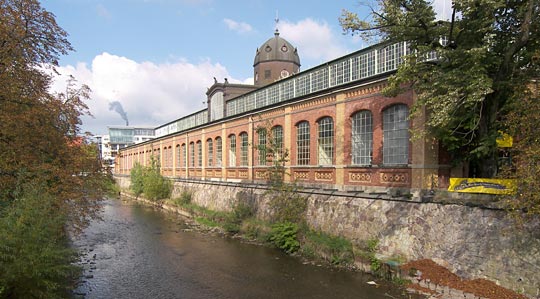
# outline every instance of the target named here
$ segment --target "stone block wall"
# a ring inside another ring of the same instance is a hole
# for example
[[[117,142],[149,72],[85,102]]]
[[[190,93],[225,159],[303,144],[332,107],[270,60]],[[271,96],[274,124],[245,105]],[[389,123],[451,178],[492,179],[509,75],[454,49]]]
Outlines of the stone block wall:
[[[540,219],[535,220],[520,227],[502,211],[454,204],[425,203],[339,196],[319,193],[309,195],[307,215],[307,221],[311,227],[335,235],[344,237],[359,245],[370,239],[377,239],[379,243],[378,256],[385,258],[399,258],[407,260],[431,259],[459,275],[470,279],[477,278],[484,278],[494,281],[507,288],[524,292],[532,296],[538,294],[540,287]],[[173,197],[177,197],[184,190],[192,191],[194,203],[214,210],[229,211],[237,199],[252,201],[258,208],[257,215],[263,219],[268,218],[268,201],[263,188],[246,185],[205,184],[201,182],[175,182]],[[122,188],[129,187],[129,177],[118,177],[117,180]]]

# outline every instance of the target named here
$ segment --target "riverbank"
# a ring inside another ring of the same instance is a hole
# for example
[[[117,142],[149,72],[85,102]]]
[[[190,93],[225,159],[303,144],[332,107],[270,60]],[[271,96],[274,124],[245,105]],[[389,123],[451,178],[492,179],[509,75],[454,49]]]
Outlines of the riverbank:
[[[206,230],[187,224],[183,216],[132,200],[108,200],[104,202],[101,220],[93,220],[74,243],[74,247],[85,255],[80,257],[86,262],[83,280],[75,292],[86,299],[111,298],[130,298],[134,299],[157,298],[179,298],[190,299],[213,298],[229,299],[256,298],[260,299],[301,298],[323,299],[328,298],[353,299],[367,299],[410,298],[390,284],[380,284],[376,287],[368,284],[372,277],[362,273],[303,264],[299,259],[265,246],[256,246],[230,238],[212,229]],[[412,295],[413,299],[424,298]]]
[[[407,263],[396,269],[386,265],[385,272],[374,273],[389,278],[400,284],[412,294],[420,294],[429,298],[448,299],[517,299],[523,299],[530,298],[499,286],[493,282],[483,279],[468,280],[461,278],[447,269],[430,260],[420,260]],[[195,213],[191,210],[163,202],[155,202],[133,196],[128,193],[122,193],[125,196],[159,208],[180,214],[191,220],[195,229],[217,233],[260,245],[269,244],[265,241],[238,231],[232,233],[223,227],[218,227],[216,223],[209,223],[201,218],[201,213]],[[359,259],[355,258],[352,263],[345,265],[333,264],[328,257],[323,255],[315,256],[305,256],[300,253],[296,255],[306,263],[318,265],[324,264],[331,267],[345,268],[352,271],[361,271],[372,272],[369,258],[364,252]]]

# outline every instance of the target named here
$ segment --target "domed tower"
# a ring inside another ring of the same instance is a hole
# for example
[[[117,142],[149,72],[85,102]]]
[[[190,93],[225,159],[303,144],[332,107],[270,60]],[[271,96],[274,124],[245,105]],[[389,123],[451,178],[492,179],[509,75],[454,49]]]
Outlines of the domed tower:
[[[254,61],[254,82],[256,86],[260,87],[274,82],[280,79],[288,76],[299,71],[300,65],[300,59],[296,48],[286,40],[279,36],[279,31],[276,29],[274,36],[268,40],[257,49]]]

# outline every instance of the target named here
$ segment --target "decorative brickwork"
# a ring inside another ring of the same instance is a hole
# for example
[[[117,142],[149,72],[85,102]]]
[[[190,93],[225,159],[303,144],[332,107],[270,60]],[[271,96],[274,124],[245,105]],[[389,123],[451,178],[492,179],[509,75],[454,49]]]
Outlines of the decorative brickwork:
[[[309,171],[294,171],[293,176],[295,180],[309,180]]]
[[[345,97],[348,98],[353,98],[361,96],[373,94],[378,93],[379,93],[388,85],[385,83],[377,83],[379,84],[375,84],[367,86],[363,88],[358,89],[348,92],[345,93]]]
[[[257,170],[255,173],[255,178],[258,179],[263,180],[268,178],[268,174],[266,170]]]
[[[264,118],[269,118],[273,116],[281,115],[285,113],[285,108],[278,108],[280,109],[275,109],[261,114],[261,117]]]
[[[333,172],[329,171],[316,171],[315,174],[315,180],[322,181],[329,181],[333,180]]]
[[[324,104],[337,101],[336,100],[336,96],[328,96],[330,97],[319,98],[321,99],[312,100],[301,103],[294,105],[291,106],[291,110],[295,111],[298,110],[303,110],[307,108]]]
[[[238,173],[238,177],[240,178],[247,179],[248,177],[248,171],[246,170],[239,170]]]
[[[384,183],[388,183],[407,184],[409,181],[409,175],[406,173],[402,172],[398,173],[388,172],[381,172],[380,175],[380,181]]]
[[[349,181],[354,182],[361,182],[370,183],[372,179],[372,177],[371,173],[367,172],[349,172]]]

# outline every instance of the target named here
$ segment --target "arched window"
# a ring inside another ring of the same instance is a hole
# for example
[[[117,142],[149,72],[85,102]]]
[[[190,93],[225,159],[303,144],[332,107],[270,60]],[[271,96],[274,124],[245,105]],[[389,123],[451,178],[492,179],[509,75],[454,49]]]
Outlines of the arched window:
[[[182,157],[182,162],[181,166],[183,167],[186,167],[187,165],[187,156],[186,145],[185,143],[181,145]]]
[[[216,147],[216,167],[221,167],[222,165],[222,141],[221,137],[216,137],[215,141]]]
[[[240,162],[240,166],[248,166],[248,134],[245,132],[244,132],[239,135],[240,139],[240,143],[241,149],[240,157],[241,161]]]
[[[207,167],[212,167],[213,161],[213,141],[212,139],[208,139],[207,142]]]
[[[176,159],[176,163],[175,167],[179,168],[180,166],[181,168],[181,148],[179,144],[177,145],[176,146],[175,151]]]
[[[267,150],[266,146],[267,138],[267,131],[265,128],[261,128],[257,130],[258,136],[258,165],[266,165],[266,154]]]
[[[159,167],[162,167],[161,162],[161,149],[157,148],[159,149],[154,150],[154,155],[156,159],[157,165],[159,165]]]
[[[192,142],[191,141],[189,150],[190,162],[190,167],[195,167],[195,149],[194,142]]]
[[[352,117],[351,140],[351,147],[352,165],[371,165],[372,157],[373,131],[373,124],[372,115],[370,111],[365,110],[355,113]]]
[[[278,125],[273,127],[271,132],[273,141],[272,140],[272,145],[274,148],[274,158],[277,160],[281,159],[283,155],[283,127]]]
[[[229,166],[231,167],[235,167],[236,165],[236,137],[234,134],[229,136]]]
[[[297,126],[297,165],[310,165],[310,127],[308,121],[301,121]]]
[[[318,121],[318,138],[317,142],[318,148],[318,165],[333,165],[334,145],[334,130],[333,121],[331,117],[324,117]]]
[[[202,167],[202,142],[199,140],[196,145],[197,145],[197,165],[198,167]]]
[[[172,166],[172,159],[173,161],[172,152],[172,148],[170,145],[166,150],[166,166],[167,168],[171,168]]]
[[[399,165],[408,164],[409,148],[408,149],[409,137],[408,109],[407,105],[400,104],[389,107],[383,111],[383,163],[387,165]]]

